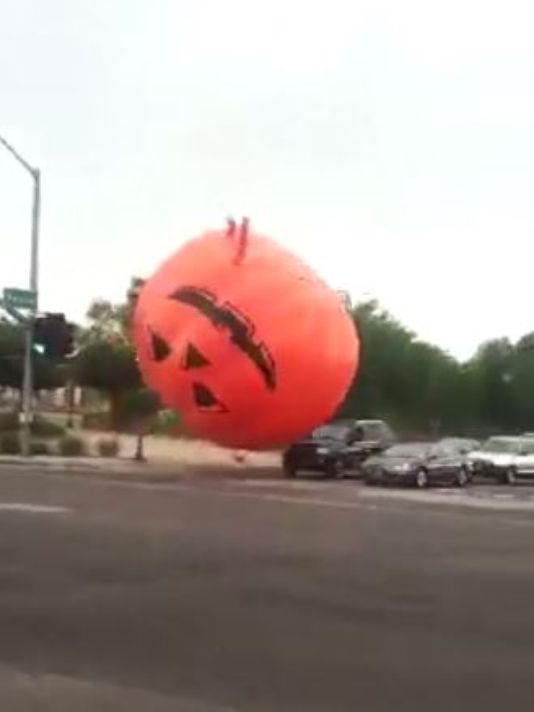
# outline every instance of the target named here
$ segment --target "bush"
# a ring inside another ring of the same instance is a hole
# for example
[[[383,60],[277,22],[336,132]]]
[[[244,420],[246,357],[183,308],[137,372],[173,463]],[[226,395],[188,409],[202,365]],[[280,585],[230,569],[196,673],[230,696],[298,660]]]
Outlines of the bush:
[[[74,436],[68,435],[60,439],[59,444],[59,454],[66,457],[74,457],[82,455],[85,449],[83,439]]]
[[[19,436],[17,433],[9,433],[3,435],[0,439],[0,453],[7,455],[17,455],[21,453],[21,444]]]
[[[152,431],[155,425],[160,405],[159,398],[153,391],[145,388],[139,388],[139,389],[128,391],[122,394],[117,415],[121,426],[132,432],[146,434]]]
[[[82,429],[104,431],[110,430],[112,426],[110,414],[107,412],[97,412],[93,413],[86,413],[82,415],[81,424]]]
[[[48,446],[45,442],[32,442],[30,446],[30,450],[32,455],[37,456],[46,456],[50,454]]]
[[[6,411],[4,412],[0,412],[0,432],[6,432],[17,431],[19,427],[19,417],[17,412],[11,411]]]
[[[120,449],[120,444],[118,440],[114,438],[102,438],[97,442],[97,446],[98,454],[102,457],[117,457],[119,453]]]
[[[176,412],[169,409],[165,409],[158,412],[156,416],[156,421],[153,430],[154,434],[163,435],[173,434],[180,426],[180,420],[179,416]]]
[[[31,426],[31,433],[35,436],[45,438],[61,437],[65,432],[65,428],[61,425],[55,422],[42,417],[43,416],[35,416]]]

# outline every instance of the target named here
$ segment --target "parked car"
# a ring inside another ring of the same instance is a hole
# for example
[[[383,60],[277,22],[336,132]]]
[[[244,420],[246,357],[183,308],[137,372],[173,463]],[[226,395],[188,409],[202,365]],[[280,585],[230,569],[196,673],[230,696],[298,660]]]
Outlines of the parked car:
[[[283,456],[284,473],[289,477],[294,477],[301,471],[319,472],[328,477],[339,477],[346,473],[357,474],[361,472],[361,465],[370,455],[382,451],[395,441],[394,433],[383,420],[340,420],[317,428],[310,437],[289,446]]]
[[[481,448],[470,453],[467,457],[472,473],[479,476],[493,478],[500,482],[511,484],[516,481],[519,471],[525,472],[525,468],[529,467],[529,456],[534,455],[534,437],[516,436],[492,436],[484,443]]]
[[[439,444],[444,446],[449,447],[457,448],[459,452],[466,455],[480,448],[481,444],[480,441],[468,438],[456,437],[447,437],[440,440]]]
[[[534,435],[531,435],[526,443],[523,444],[520,454],[516,457],[507,474],[507,483],[514,484],[517,479],[527,479],[534,478]]]
[[[369,458],[363,465],[365,481],[369,484],[385,484],[389,483],[411,485],[422,488],[435,484],[450,484],[462,487],[469,483],[470,476],[465,453],[465,445],[444,441],[435,443],[422,442],[397,444],[387,449],[381,454]]]

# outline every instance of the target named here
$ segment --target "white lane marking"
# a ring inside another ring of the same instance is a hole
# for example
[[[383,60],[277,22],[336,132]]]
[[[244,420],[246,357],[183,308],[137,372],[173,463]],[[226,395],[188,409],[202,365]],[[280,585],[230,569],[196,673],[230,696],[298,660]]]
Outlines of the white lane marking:
[[[180,482],[166,483],[128,482],[111,478],[100,478],[84,477],[79,478],[90,486],[105,488],[129,489],[149,492],[153,491],[166,492],[170,494],[189,493],[201,496],[272,501],[278,501],[282,503],[343,509],[379,510],[410,517],[416,512],[422,516],[437,516],[441,515],[460,520],[464,520],[471,516],[469,510],[488,510],[501,513],[525,512],[534,510],[534,503],[498,501],[466,495],[461,498],[446,498],[427,496],[422,492],[381,491],[373,488],[359,488],[359,501],[352,502],[287,496],[254,491],[239,491],[227,489],[210,489],[197,485]],[[441,509],[407,509],[390,504],[396,500],[400,503],[405,501],[423,504],[443,504],[450,505]],[[531,528],[534,524],[534,519],[512,519],[501,515],[496,523]],[[73,481],[72,474],[65,474],[57,472],[47,472],[47,477],[61,481]],[[371,503],[374,498],[382,500],[380,507]],[[24,472],[23,476],[31,477],[37,474],[34,472]]]
[[[518,501],[514,495],[504,494],[483,494],[476,497],[466,493],[449,489],[435,489],[431,491],[419,491],[383,490],[362,488],[353,492],[357,495],[357,499],[343,500],[332,498],[333,489],[315,485],[306,489],[324,493],[322,497],[298,496],[289,494],[246,491],[247,489],[227,490],[223,493],[228,496],[260,499],[266,501],[344,509],[370,508],[369,500],[375,499],[423,504],[440,504],[458,506],[464,506],[468,508],[508,511],[534,511],[534,502],[528,501]],[[249,485],[246,481],[233,481],[233,485]],[[193,486],[185,485],[186,488],[197,489]],[[294,489],[290,486],[288,490]]]
[[[461,506],[465,508],[507,511],[534,511],[534,502],[526,500],[522,501],[506,494],[500,495],[501,499],[494,494],[487,495],[486,493],[473,495],[459,493],[457,497],[453,498],[442,497],[435,492],[409,491],[404,492],[396,491],[365,490],[361,492],[361,498],[366,500],[371,499],[394,499],[401,501],[428,504],[442,504],[452,506]]]
[[[57,673],[32,674],[15,667],[2,664],[0,668],[0,686],[2,702],[7,704],[1,709],[48,710],[147,710],[163,712],[237,712],[237,708],[216,705],[197,698],[183,697],[177,694],[169,695],[144,689],[136,685],[131,686],[99,680],[86,680]],[[26,704],[18,704],[18,700],[27,700]]]
[[[243,495],[254,496],[258,499],[262,500],[302,505],[312,505],[342,509],[358,509],[363,507],[362,503],[353,501],[351,502],[314,497],[305,497],[277,494],[270,494],[252,495],[252,493],[246,493],[240,492],[239,495]]]
[[[306,482],[294,482],[277,479],[256,480],[252,479],[249,480],[245,479],[234,479],[225,481],[224,485],[237,486],[241,485],[255,489],[261,489],[277,487],[282,487],[287,490],[306,491],[320,491],[325,489],[324,483]]]
[[[235,499],[252,499],[257,501],[278,502],[286,504],[323,507],[350,510],[378,508],[370,502],[375,496],[383,501],[380,510],[411,516],[416,512],[432,516],[442,513],[449,517],[457,517],[463,519],[469,516],[469,509],[517,512],[534,511],[533,503],[503,502],[499,503],[486,499],[465,498],[452,500],[447,498],[433,497],[421,492],[406,493],[397,491],[385,492],[374,490],[360,490],[358,500],[347,501],[310,497],[305,497],[250,491],[208,489],[191,484],[177,483],[172,485],[160,484],[153,485],[139,482],[127,483],[116,480],[106,480],[107,484],[146,491],[156,490],[170,492],[187,492],[192,494]],[[416,510],[406,509],[390,504],[396,501],[400,503],[404,501],[423,504],[444,504],[449,505],[442,510]],[[501,518],[499,522],[532,526],[534,521],[524,521]],[[92,484],[97,484],[97,480],[91,480]],[[453,504],[456,511],[452,514]],[[466,505],[462,512],[461,505]],[[98,484],[105,484],[102,480]]]
[[[9,502],[10,503],[0,502],[0,511],[20,512],[37,514],[41,513],[48,514],[59,514],[69,512],[73,510],[64,507],[43,505],[29,503]]]

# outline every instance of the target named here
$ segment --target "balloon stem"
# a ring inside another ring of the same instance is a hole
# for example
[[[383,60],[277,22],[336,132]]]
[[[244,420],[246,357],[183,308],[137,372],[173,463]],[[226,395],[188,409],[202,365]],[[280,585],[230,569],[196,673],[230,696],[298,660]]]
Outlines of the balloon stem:
[[[236,224],[235,220],[231,217],[230,217],[228,218],[227,219],[227,228],[226,235],[229,237],[233,237],[235,234],[236,228]]]
[[[237,249],[234,261],[235,264],[240,264],[246,256],[246,252],[248,244],[249,230],[249,218],[243,218],[240,228],[239,232]]]

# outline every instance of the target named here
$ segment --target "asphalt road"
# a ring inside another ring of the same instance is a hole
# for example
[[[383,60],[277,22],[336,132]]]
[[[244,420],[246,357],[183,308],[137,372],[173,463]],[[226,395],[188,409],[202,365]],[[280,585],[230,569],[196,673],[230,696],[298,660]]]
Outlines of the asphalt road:
[[[487,492],[488,506],[467,506],[467,497],[437,493],[428,497],[365,491],[354,483],[205,482],[173,485],[125,485],[82,477],[0,470],[0,710],[127,712],[319,711],[470,712],[532,712],[534,704],[534,505],[517,510]]]

